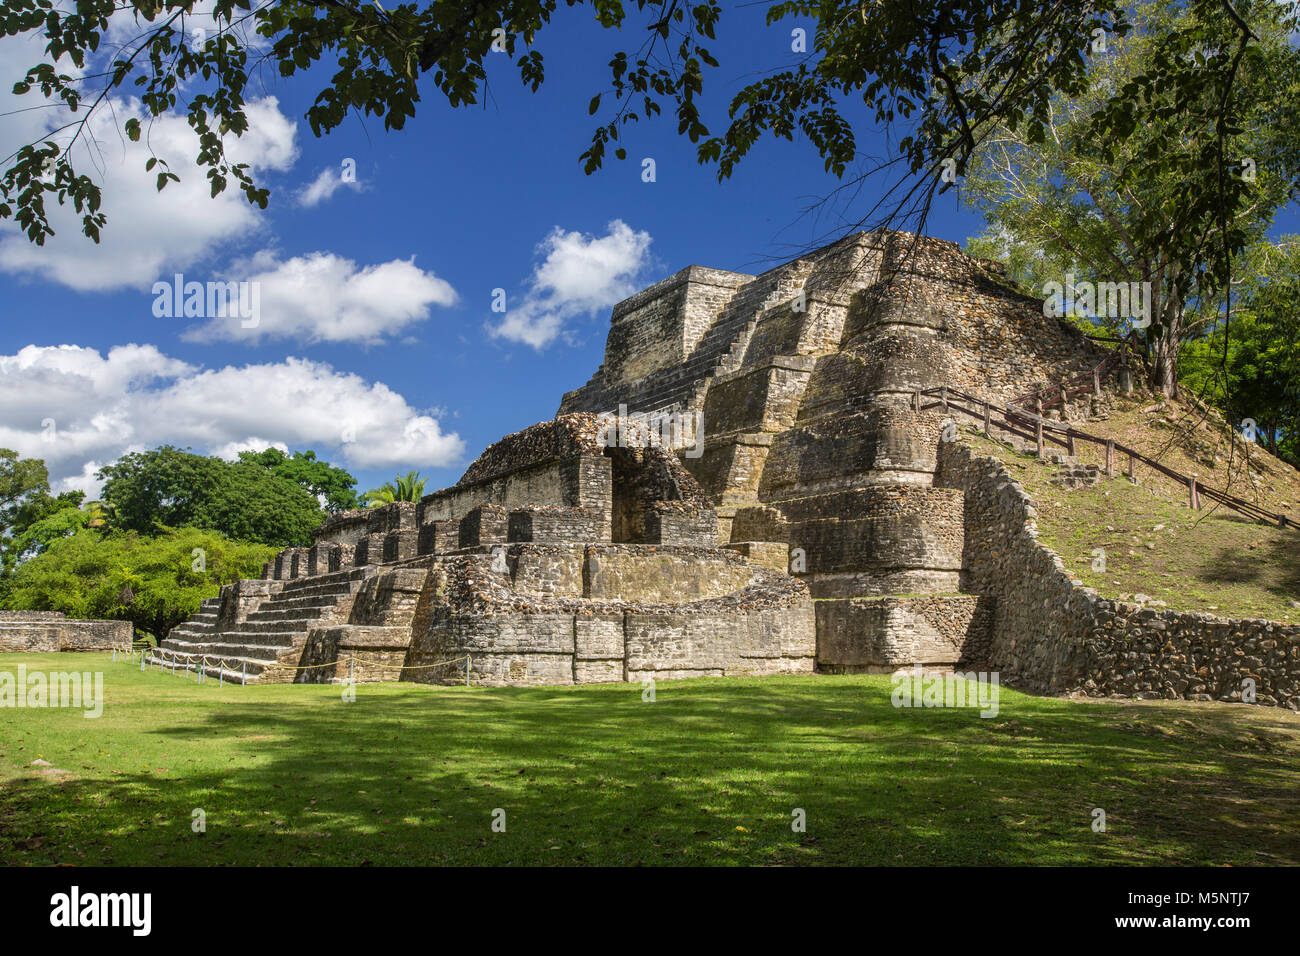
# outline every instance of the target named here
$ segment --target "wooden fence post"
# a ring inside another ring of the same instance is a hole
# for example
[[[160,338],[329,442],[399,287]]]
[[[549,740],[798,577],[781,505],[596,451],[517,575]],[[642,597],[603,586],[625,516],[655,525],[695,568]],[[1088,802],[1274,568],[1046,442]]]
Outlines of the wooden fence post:
[[[1195,511],[1200,509],[1196,477],[1189,478],[1189,507]]]
[[[921,406],[921,390],[915,389],[913,395],[913,403],[914,411],[920,412]]]
[[[1043,407],[1041,397],[1036,400],[1036,449],[1037,457],[1044,458],[1044,431],[1042,419]]]
[[[1129,455],[1128,470],[1128,476],[1131,481],[1135,481],[1135,456],[1132,454]]]
[[[1075,455],[1075,447],[1074,434],[1072,429],[1068,429],[1066,434],[1067,444],[1067,453],[1070,457]]]
[[[985,436],[989,438],[990,432],[991,412],[990,407],[990,403],[986,400],[984,403],[984,423],[983,427]]]
[[[1108,478],[1114,478],[1114,456],[1115,444],[1114,440],[1107,440],[1105,450],[1105,470]]]
[[[1093,385],[1095,398],[1096,397],[1100,399],[1102,396],[1099,371],[1096,369],[1093,370]]]

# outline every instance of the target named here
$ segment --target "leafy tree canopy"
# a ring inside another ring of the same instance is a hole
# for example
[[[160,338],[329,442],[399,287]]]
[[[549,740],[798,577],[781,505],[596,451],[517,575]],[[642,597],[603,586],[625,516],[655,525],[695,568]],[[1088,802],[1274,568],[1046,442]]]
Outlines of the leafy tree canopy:
[[[423,495],[427,479],[419,476],[418,471],[411,471],[404,475],[397,476],[394,481],[387,482],[378,488],[369,490],[362,496],[366,507],[372,508],[398,501],[409,502],[418,502]]]
[[[13,528],[23,526],[32,520],[31,514],[41,511],[41,502],[49,497],[48,471],[43,460],[22,458],[13,450],[0,448],[0,534],[8,534]]]
[[[84,492],[70,491],[51,496],[48,481],[48,472],[43,460],[19,458],[15,451],[0,448],[0,591],[6,586],[7,577],[22,558],[38,550],[55,537],[61,537],[73,525],[85,526],[93,516],[92,512],[81,513]]]
[[[233,463],[180,450],[168,445],[153,450],[129,454],[98,472],[104,482],[103,498],[112,509],[115,528],[146,534],[180,526],[213,529],[235,540],[254,541],[279,547],[310,545],[312,531],[325,517],[315,497],[302,486],[260,465],[241,461]]]
[[[200,601],[217,593],[221,584],[259,575],[261,565],[275,554],[275,547],[231,540],[216,531],[186,528],[146,537],[132,532],[102,535],[84,528],[52,542],[45,551],[20,564],[0,605],[7,608],[62,611],[70,617],[131,620],[136,628],[159,638],[198,610]]]
[[[226,155],[224,137],[248,130],[245,94],[252,70],[268,62],[285,78],[326,74],[305,117],[318,137],[336,129],[352,112],[382,117],[386,129],[401,129],[431,89],[454,108],[481,102],[493,56],[509,62],[525,86],[535,91],[545,79],[545,59],[533,42],[562,13],[585,12],[619,37],[604,81],[594,77],[588,110],[597,126],[580,160],[588,173],[604,165],[609,147],[622,160],[629,126],[669,110],[679,132],[697,145],[697,158],[727,177],[763,137],[803,138],[816,149],[826,169],[839,177],[864,172],[855,121],[900,126],[896,155],[881,166],[906,174],[926,174],[894,199],[900,209],[919,197],[924,208],[941,182],[937,174],[947,160],[959,173],[993,126],[1006,125],[1037,141],[1045,137],[1053,94],[1079,92],[1097,39],[1126,33],[1128,4],[1120,0],[1036,3],[965,0],[781,0],[768,8],[768,25],[813,26],[809,48],[784,64],[728,64],[730,75],[763,73],[732,96],[724,123],[711,125],[702,106],[707,76],[722,66],[710,51],[723,18],[720,0],[446,0],[388,5],[354,0],[323,3],[219,0],[210,5],[216,35],[193,36],[197,3],[187,0],[84,0],[69,10],[50,0],[8,0],[0,6],[0,36],[40,35],[48,52],[15,87],[19,94],[34,91],[75,111],[73,120],[56,136],[18,148],[0,170],[0,217],[14,217],[35,243],[49,235],[44,198],[73,203],[87,235],[97,238],[104,223],[98,185],[67,142],[83,134],[87,114],[110,105],[110,95],[135,94],[150,115],[184,114],[198,137],[197,163],[206,170],[214,196],[235,182],[251,202],[264,206],[270,193]],[[1172,54],[1138,77],[1104,114],[1105,128],[1121,136],[1163,107],[1162,89],[1230,88],[1243,46],[1248,56],[1253,36],[1230,0],[1191,0],[1212,25],[1185,40],[1209,51],[1196,63]],[[101,48],[112,18],[119,25],[134,23],[133,39]],[[161,189],[177,177],[158,156],[146,163]],[[148,127],[133,118],[123,124],[124,135],[139,141]],[[1197,177],[1193,202],[1205,200],[1205,178]],[[1222,111],[1233,123],[1238,104],[1229,96]],[[1266,0],[1235,0],[1237,8],[1260,8]]]
[[[245,451],[238,454],[240,462],[262,466],[274,474],[298,484],[323,503],[326,510],[331,513],[357,508],[358,504],[355,488],[356,479],[345,470],[317,459],[315,451],[294,452],[291,456],[276,448],[268,448],[260,452]]]
[[[1029,293],[1042,297],[1046,280],[1068,285],[1074,275],[1090,299],[1096,283],[1146,284],[1148,313],[1134,323],[1153,355],[1155,385],[1174,395],[1179,344],[1213,321],[1222,283],[1221,250],[1256,242],[1293,192],[1300,165],[1300,55],[1273,7],[1245,7],[1254,40],[1237,68],[1233,89],[1213,85],[1149,87],[1141,79],[1176,62],[1197,62],[1207,56],[1197,42],[1230,28],[1219,8],[1167,0],[1144,0],[1130,9],[1131,31],[1124,38],[1110,38],[1090,60],[1085,83],[1078,93],[1053,95],[1044,138],[1002,124],[977,147],[961,196],[985,215],[990,228],[969,247],[977,253],[1004,259]],[[1224,188],[1242,200],[1221,220],[1215,208],[1197,209],[1188,197],[1217,184],[1219,150],[1228,158]],[[1240,120],[1217,139],[1214,120],[1225,93],[1240,99]],[[1126,331],[1137,310],[1118,315],[1095,314],[1097,323],[1116,332]],[[1131,112],[1120,121],[1120,105],[1146,101],[1152,108],[1145,122],[1134,127]],[[1098,136],[1099,117],[1104,118],[1106,135]],[[1076,290],[1066,288],[1067,306]]]
[[[1248,420],[1256,425],[1256,439],[1273,452],[1300,468],[1300,315],[1295,304],[1300,301],[1300,236],[1287,236],[1274,243],[1261,243],[1245,258],[1239,308],[1233,311],[1231,336],[1225,336],[1222,323],[1207,329],[1200,337],[1186,345],[1180,358],[1180,373],[1186,385],[1222,410],[1228,420],[1239,427]]]

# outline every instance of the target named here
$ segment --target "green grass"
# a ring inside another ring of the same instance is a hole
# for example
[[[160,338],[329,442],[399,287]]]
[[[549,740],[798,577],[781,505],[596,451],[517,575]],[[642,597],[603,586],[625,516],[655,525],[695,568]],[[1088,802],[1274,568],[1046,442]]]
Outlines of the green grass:
[[[5,655],[0,670],[100,668],[106,675],[104,716],[86,720],[77,710],[0,708],[0,864],[230,864],[1300,864],[1300,717],[1284,710],[1226,705],[1069,701],[1002,691],[1000,714],[982,720],[974,710],[900,709],[891,706],[889,677],[823,676],[662,682],[654,703],[643,703],[641,685],[495,689],[363,684],[350,704],[331,686],[224,687],[110,663],[105,655]],[[1107,833],[1091,832],[1092,809],[1107,811]],[[791,831],[793,809],[807,811],[807,833]],[[195,808],[207,813],[207,833],[190,831]],[[506,810],[506,833],[491,830],[493,809]]]
[[[1186,506],[1186,490],[1153,479],[1148,470],[1137,486],[1120,473],[1090,489],[1065,489],[1051,483],[1058,467],[973,434],[962,435],[978,453],[998,456],[1037,504],[1040,540],[1058,553],[1067,566],[1081,581],[1109,599],[1141,593],[1165,602],[1170,608],[1235,617],[1264,618],[1284,622],[1300,622],[1300,612],[1290,602],[1300,599],[1300,529],[1262,525],[1230,511],[1193,510]],[[1105,551],[1105,571],[1093,571],[1097,548]]]

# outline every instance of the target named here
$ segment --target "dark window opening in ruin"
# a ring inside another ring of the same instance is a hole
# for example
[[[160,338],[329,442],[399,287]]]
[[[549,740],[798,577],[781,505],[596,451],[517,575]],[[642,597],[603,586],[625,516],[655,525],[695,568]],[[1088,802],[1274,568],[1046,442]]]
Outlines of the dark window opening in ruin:
[[[605,451],[612,464],[612,543],[643,543],[645,538],[645,494],[643,470],[633,453],[626,449],[610,448]]]

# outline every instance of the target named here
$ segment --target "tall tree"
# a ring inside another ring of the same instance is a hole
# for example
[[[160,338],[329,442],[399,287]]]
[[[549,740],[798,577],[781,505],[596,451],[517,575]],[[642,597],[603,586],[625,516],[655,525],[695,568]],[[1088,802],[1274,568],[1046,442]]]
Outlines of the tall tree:
[[[1136,4],[1130,15],[1133,30],[1122,38],[1101,38],[1083,89],[1072,95],[1054,95],[1041,130],[1002,125],[976,150],[961,197],[984,213],[989,227],[969,248],[1006,259],[1014,276],[1040,296],[1052,281],[1065,287],[1076,276],[1078,287],[1065,289],[1065,305],[1081,300],[1098,323],[1118,331],[1138,328],[1153,358],[1153,384],[1170,396],[1177,393],[1177,362],[1182,341],[1216,320],[1203,306],[1225,287],[1220,250],[1257,240],[1293,192],[1300,154],[1292,129],[1300,118],[1300,57],[1275,9],[1254,5],[1250,26],[1257,41],[1237,71],[1231,90],[1209,82],[1200,87],[1148,89],[1136,79],[1166,67],[1172,56],[1197,65],[1213,55],[1192,44],[1224,26],[1221,10],[1167,0]],[[1194,165],[1213,161],[1221,148],[1231,160],[1233,189],[1241,200],[1223,219],[1189,205],[1189,190],[1206,174]],[[1101,314],[1094,294],[1099,283],[1116,283],[1150,290],[1148,315],[1131,302],[1124,315]],[[1225,94],[1243,102],[1245,113],[1221,145],[1213,118]],[[1145,96],[1150,115],[1139,125],[1117,113],[1116,102],[1140,96]]]
[[[301,486],[320,501],[327,512],[331,513],[357,508],[356,479],[345,470],[317,459],[315,451],[294,452],[291,456],[276,448],[268,448],[260,452],[244,451],[237,456],[241,462],[260,466]]]
[[[419,476],[417,471],[411,471],[404,475],[397,476],[394,481],[386,482],[381,486],[366,492],[363,497],[367,507],[372,508],[394,502],[418,502],[423,495],[427,479]]]
[[[1180,358],[1180,373],[1186,386],[1221,409],[1228,420],[1254,436],[1270,451],[1300,468],[1300,309],[1300,237],[1290,235],[1275,243],[1263,242],[1246,258],[1229,336],[1220,320],[1207,327],[1203,335],[1186,343]]]
[[[234,539],[282,547],[310,545],[311,533],[325,517],[315,498],[305,488],[258,465],[201,456],[166,445],[153,450],[125,455],[119,461],[100,470],[99,476],[104,482],[102,497],[113,509],[115,527],[146,534],[187,526],[218,531]]]

